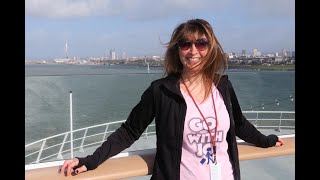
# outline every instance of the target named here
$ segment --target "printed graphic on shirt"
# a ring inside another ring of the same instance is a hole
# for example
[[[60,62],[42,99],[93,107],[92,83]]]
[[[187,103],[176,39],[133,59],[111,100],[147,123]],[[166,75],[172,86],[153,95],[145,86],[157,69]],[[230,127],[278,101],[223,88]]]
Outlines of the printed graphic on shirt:
[[[216,119],[213,117],[206,117],[206,119],[208,126],[207,126],[205,121],[201,118],[194,118],[190,119],[188,123],[188,127],[191,132],[192,133],[187,134],[187,142],[191,145],[189,146],[194,146],[196,147],[196,151],[195,153],[198,158],[199,156],[199,161],[201,164],[205,164],[214,163],[212,145],[212,143],[208,129],[209,128],[212,134],[211,135],[213,139],[214,137],[215,130],[216,124]],[[223,130],[218,130],[215,139],[216,143],[222,142],[224,134]]]

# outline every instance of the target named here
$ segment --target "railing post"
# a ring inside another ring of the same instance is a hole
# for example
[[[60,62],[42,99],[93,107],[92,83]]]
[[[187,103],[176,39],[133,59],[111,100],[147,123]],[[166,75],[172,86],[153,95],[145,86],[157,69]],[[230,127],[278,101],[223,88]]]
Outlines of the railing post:
[[[254,126],[258,127],[258,116],[259,112],[256,112],[256,119],[254,123]]]
[[[84,140],[85,140],[88,129],[86,129],[83,136],[79,150],[79,152],[82,152],[83,154],[84,150],[83,148]]]
[[[46,140],[44,140],[39,151],[38,157],[37,158],[36,163],[39,163],[40,159],[44,146],[46,142]]]
[[[146,139],[148,139],[148,131],[149,125],[146,129],[145,134]]]
[[[70,91],[70,144],[71,148],[70,146],[71,154],[71,158],[73,158],[73,125],[72,118],[73,120],[72,115],[72,91]]]
[[[104,141],[108,130],[108,128],[109,124],[107,124],[106,127],[102,141],[101,145]]]
[[[282,117],[282,113],[283,115],[282,110],[280,114],[280,118],[279,125],[277,131],[280,132],[281,131],[281,127]]]
[[[65,134],[65,135],[61,146],[57,156],[58,159],[63,159],[62,152],[64,146],[68,133]]]

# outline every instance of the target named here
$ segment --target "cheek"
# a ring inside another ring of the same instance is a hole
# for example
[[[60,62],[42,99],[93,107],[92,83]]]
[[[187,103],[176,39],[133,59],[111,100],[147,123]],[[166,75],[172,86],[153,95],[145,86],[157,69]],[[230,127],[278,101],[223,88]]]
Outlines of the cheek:
[[[201,57],[205,57],[207,55],[208,51],[209,50],[204,50],[206,51],[199,51],[199,53]]]
[[[179,55],[180,61],[184,61],[183,60],[185,57],[187,53],[188,52],[184,51],[179,50]]]
[[[179,50],[179,56],[181,57],[185,57],[188,51],[183,51]]]

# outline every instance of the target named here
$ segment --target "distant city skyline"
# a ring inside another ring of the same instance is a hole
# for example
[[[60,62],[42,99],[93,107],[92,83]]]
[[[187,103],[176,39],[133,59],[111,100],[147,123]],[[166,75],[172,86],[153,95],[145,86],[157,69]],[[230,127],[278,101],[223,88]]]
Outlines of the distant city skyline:
[[[204,18],[212,25],[216,35],[225,52],[241,53],[244,49],[249,55],[255,48],[264,54],[277,52],[281,53],[283,49],[290,52],[295,51],[295,0],[287,0],[252,1],[246,0],[241,1],[231,0],[183,0],[175,1],[171,0],[157,1],[140,0],[132,1],[119,0],[115,1],[101,0],[89,1],[79,0],[75,1],[67,0],[25,0],[25,59],[41,59],[64,58],[66,54],[66,41],[68,57],[102,57],[108,55],[112,48],[118,53],[125,52],[127,57],[138,56],[147,56],[158,55],[162,56],[165,50],[164,44],[168,42],[174,28],[180,23],[191,18]]]

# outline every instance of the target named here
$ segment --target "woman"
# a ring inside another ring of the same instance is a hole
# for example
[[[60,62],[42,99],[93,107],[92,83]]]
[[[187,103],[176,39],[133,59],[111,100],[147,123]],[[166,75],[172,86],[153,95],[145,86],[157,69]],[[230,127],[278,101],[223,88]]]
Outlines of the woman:
[[[83,158],[75,158],[64,162],[61,171],[69,175],[73,171],[77,174],[88,170],[92,170],[109,158],[119,153],[127,148],[137,140],[151,122],[155,118],[157,143],[155,160],[151,179],[161,179],[165,180],[178,179],[207,179],[240,180],[240,171],[236,136],[259,147],[279,146],[283,144],[282,140],[275,135],[266,136],[260,133],[243,115],[231,83],[224,73],[227,61],[226,57],[215,35],[211,26],[207,21],[200,19],[192,19],[180,24],[173,32],[164,58],[166,77],[153,81],[143,94],[140,101],[132,110],[127,120],[113,133],[107,139],[93,154]]]

